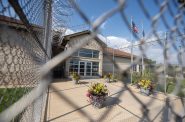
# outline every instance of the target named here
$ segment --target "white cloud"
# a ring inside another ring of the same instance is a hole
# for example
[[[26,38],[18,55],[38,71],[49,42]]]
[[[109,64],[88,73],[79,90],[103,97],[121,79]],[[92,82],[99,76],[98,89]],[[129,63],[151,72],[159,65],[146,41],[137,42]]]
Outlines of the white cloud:
[[[98,34],[97,33],[98,38],[100,38],[103,42],[107,44],[107,40],[106,37],[102,36],[104,35]]]
[[[65,35],[69,35],[75,33],[75,31],[70,29],[66,29],[65,34]]]
[[[144,52],[147,57],[148,58],[153,60],[157,62],[158,63],[162,63],[164,62],[163,49],[159,44],[159,43],[155,41],[157,41],[157,38],[153,35],[147,37],[146,42],[151,42],[146,44],[145,44],[144,48]],[[126,52],[131,53],[131,42],[126,38],[114,36],[110,35],[112,36],[107,36],[107,41],[105,37],[104,38],[104,42],[110,47],[122,50]],[[174,47],[170,47],[168,51],[168,58],[167,62],[173,64],[178,64],[178,59],[177,52],[172,48]],[[138,46],[134,46],[133,50],[133,53],[138,56],[141,55],[141,52]],[[159,38],[164,38],[164,32],[161,32],[157,34],[161,37]],[[134,42],[134,45],[140,44],[139,43],[139,41]],[[185,58],[185,54],[182,56],[184,60]],[[185,65],[185,63],[183,62],[184,64],[182,65]]]
[[[128,52],[130,52],[130,49],[128,48],[126,48],[132,44],[125,38],[113,36],[109,36],[105,37],[100,34],[98,36],[103,42],[107,44],[108,47],[110,47],[122,50]]]
[[[150,59],[157,61],[158,63],[162,63],[163,61],[163,50],[159,47],[149,46],[148,49],[145,49],[146,56]]]
[[[122,48],[120,47],[126,47],[130,45],[131,43],[125,38],[113,36],[109,36],[107,37],[109,46],[113,47],[117,46],[116,47]]]
[[[178,57],[177,53],[172,53],[174,54],[170,54],[169,58],[167,59],[169,59],[169,63],[176,64],[180,63],[178,61]]]
[[[102,23],[100,27],[101,29],[105,29],[105,27],[107,23],[108,22],[103,22],[105,23]]]
[[[147,58],[151,59],[157,62],[158,63],[164,63],[164,58],[163,51],[164,49],[160,46],[159,45],[156,41],[154,45],[148,44],[146,45],[144,49],[144,53],[146,54]],[[172,47],[168,49],[167,55],[168,57],[167,62],[171,64],[178,64],[177,53],[176,51],[172,50]],[[136,55],[137,53],[138,52],[142,52],[138,49],[137,51],[134,51]]]
[[[131,42],[129,41],[125,38],[113,36],[109,36],[105,37],[101,35],[98,35],[98,37],[102,40],[110,47],[122,50],[126,52],[131,53]],[[146,46],[144,48],[145,53],[148,58],[158,62],[159,63],[163,63],[163,48],[160,47],[157,43],[156,41],[154,45],[150,44],[152,43],[146,44]],[[133,53],[136,55],[141,55],[141,51],[140,51],[139,47],[134,47],[133,49]],[[176,63],[175,57],[176,57],[174,53],[173,55],[174,59],[173,60],[169,60],[171,64],[172,63]],[[157,39],[154,37],[152,37],[146,40],[147,42],[149,41],[153,41]],[[140,42],[136,41],[138,42],[134,42],[134,45],[138,44]]]

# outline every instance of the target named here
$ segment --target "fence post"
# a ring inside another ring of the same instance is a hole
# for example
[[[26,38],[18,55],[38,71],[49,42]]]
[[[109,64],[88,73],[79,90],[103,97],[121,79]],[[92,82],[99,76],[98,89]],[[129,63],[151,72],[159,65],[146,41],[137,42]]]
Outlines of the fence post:
[[[132,29],[131,30],[131,83],[132,85],[133,73],[133,34]],[[132,26],[132,15],[131,17],[131,28],[132,28],[133,24]]]
[[[51,33],[52,19],[51,13],[52,11],[52,0],[45,0],[45,19],[44,17],[45,21],[45,25],[43,26],[45,26],[44,37],[44,45],[47,53],[50,59],[51,57],[51,35],[52,31]]]
[[[115,72],[114,69],[115,71],[114,66],[114,62],[113,64],[113,77],[114,79]],[[115,49],[113,47],[113,62],[115,58],[114,57],[114,51]]]
[[[164,67],[163,65],[164,71],[164,75],[165,89],[165,94],[167,92],[166,89],[167,91],[167,86],[166,73],[167,75],[166,70],[166,66],[167,52],[167,32],[165,32],[165,36],[164,45],[164,50],[163,51],[164,55],[163,53],[164,59]]]

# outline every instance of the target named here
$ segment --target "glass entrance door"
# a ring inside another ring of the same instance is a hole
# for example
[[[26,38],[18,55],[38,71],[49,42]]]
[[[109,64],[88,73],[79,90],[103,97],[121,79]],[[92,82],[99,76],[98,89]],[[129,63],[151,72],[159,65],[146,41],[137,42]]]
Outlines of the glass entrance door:
[[[82,76],[92,76],[92,62],[90,62],[80,61],[79,64],[79,69],[78,73]]]
[[[92,76],[92,62],[86,62],[86,71],[85,69],[86,73],[85,71],[86,76]]]
[[[79,64],[79,70],[78,71],[81,76],[85,76],[85,62],[80,61]]]

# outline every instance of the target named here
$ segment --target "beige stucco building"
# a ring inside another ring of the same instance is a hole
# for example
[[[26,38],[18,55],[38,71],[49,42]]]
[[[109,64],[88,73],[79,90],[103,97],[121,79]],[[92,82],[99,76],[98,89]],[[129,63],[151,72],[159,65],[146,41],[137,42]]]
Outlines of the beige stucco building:
[[[85,45],[66,60],[65,63],[60,64],[55,70],[54,73],[58,77],[62,76],[63,77],[69,77],[71,72],[77,72],[83,78],[95,78],[102,77],[104,74],[109,73],[118,73],[118,70],[111,60],[114,60],[119,68],[122,69],[126,69],[124,68],[130,66],[131,58],[131,57],[130,53],[128,53],[121,51],[120,50],[107,47],[106,45],[100,38],[96,37],[95,39],[91,39],[87,45]],[[56,54],[74,47],[74,45],[80,41],[81,41],[86,38],[90,38],[90,31],[83,31],[81,32],[80,32],[68,35],[63,38],[60,45],[60,49],[55,47],[53,47],[53,54],[56,55]],[[138,72],[142,70],[142,69],[141,65],[135,65],[133,68],[134,71]]]
[[[103,61],[103,72],[106,73],[114,73],[112,72],[118,73],[119,71],[120,70],[124,70],[130,66],[131,62],[131,54],[123,51],[117,50],[119,49],[115,49],[108,47],[107,47],[104,52]],[[133,71],[136,72],[141,72],[143,67],[144,70],[145,67],[143,66],[142,68],[142,62],[139,63],[134,65],[133,67]],[[113,61],[115,61],[116,65],[120,68],[119,69],[117,68],[116,67],[112,62]],[[133,59],[135,59],[136,55],[133,55]]]

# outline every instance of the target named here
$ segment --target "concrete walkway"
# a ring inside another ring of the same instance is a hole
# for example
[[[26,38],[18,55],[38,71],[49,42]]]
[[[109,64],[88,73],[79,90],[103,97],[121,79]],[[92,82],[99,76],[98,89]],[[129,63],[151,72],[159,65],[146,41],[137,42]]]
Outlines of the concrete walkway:
[[[49,92],[47,111],[47,121],[58,122],[79,122],[98,121],[102,121],[107,122],[111,121],[122,122],[137,122],[143,118],[143,114],[144,109],[142,105],[143,104],[147,106],[148,110],[147,114],[150,121],[159,122],[163,116],[163,112],[165,109],[165,101],[166,96],[161,93],[157,93],[153,95],[147,96],[140,94],[138,89],[133,86],[128,86],[130,90],[126,89],[122,82],[110,83],[105,83],[110,91],[109,96],[105,103],[105,107],[99,109],[95,108],[91,105],[89,103],[86,96],[87,90],[91,82],[104,82],[104,79],[89,79],[87,80],[80,80],[80,84],[76,85],[71,81],[62,81],[56,82],[51,84]],[[173,104],[174,109],[176,113],[181,114],[178,116],[184,116],[184,107],[178,98],[174,96],[170,97],[171,104]],[[172,118],[169,120],[173,122]],[[172,117],[174,116],[169,116]]]

